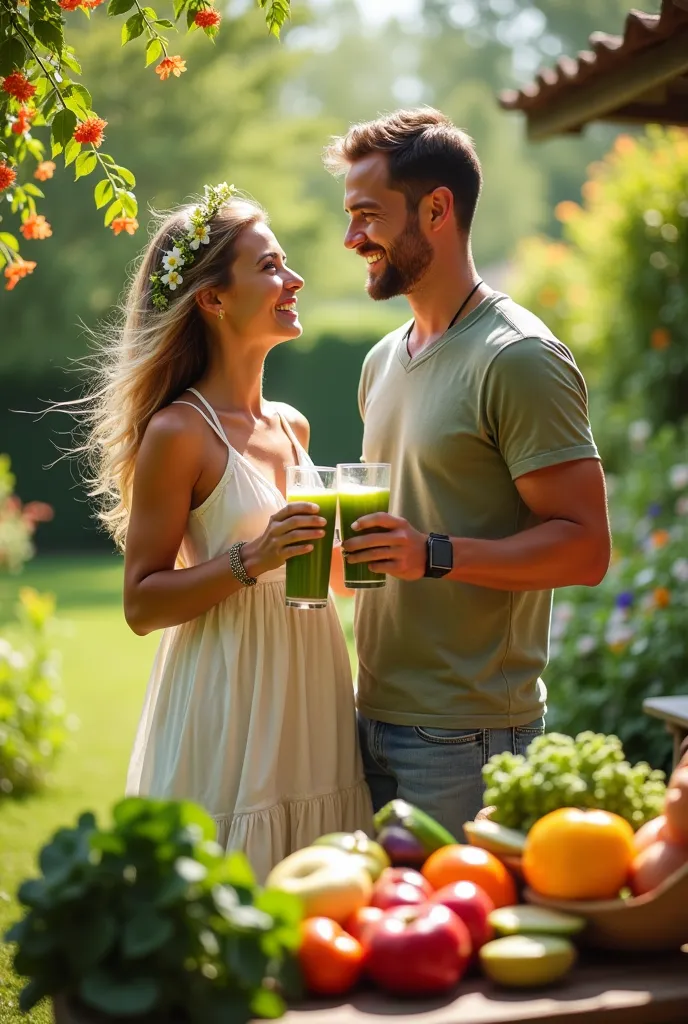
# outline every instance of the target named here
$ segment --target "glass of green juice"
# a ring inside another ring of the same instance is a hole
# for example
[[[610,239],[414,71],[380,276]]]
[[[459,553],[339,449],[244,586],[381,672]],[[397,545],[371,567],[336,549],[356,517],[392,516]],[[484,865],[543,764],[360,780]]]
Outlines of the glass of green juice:
[[[328,602],[329,584],[337,506],[336,471],[335,467],[289,466],[287,470],[287,502],[311,502],[319,506],[319,515],[327,521],[324,537],[313,542],[313,551],[289,558],[286,563],[286,605],[297,609],[314,609],[326,607]]]
[[[389,512],[391,466],[387,463],[359,463],[350,464],[338,464],[337,469],[337,486],[341,535],[342,543],[353,537],[380,530],[356,531],[351,530],[352,524],[365,515],[377,512]],[[350,564],[345,558],[344,563],[344,583],[348,589],[363,589],[383,587],[386,582],[385,575],[371,571],[367,563]]]

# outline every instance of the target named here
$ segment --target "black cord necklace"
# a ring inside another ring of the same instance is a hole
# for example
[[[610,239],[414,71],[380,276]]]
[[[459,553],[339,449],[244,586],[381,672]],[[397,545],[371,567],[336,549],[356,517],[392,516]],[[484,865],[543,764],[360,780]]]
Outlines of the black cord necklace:
[[[459,308],[446,329],[445,334],[452,328],[476,292],[483,283],[483,281],[479,280],[472,289]],[[415,319],[411,324],[407,332],[404,341],[408,352],[408,344],[412,330],[415,325]]]

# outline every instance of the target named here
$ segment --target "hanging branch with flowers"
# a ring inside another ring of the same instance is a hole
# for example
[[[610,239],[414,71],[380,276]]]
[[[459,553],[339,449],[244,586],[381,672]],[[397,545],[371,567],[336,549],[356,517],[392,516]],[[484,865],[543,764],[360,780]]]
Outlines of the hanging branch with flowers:
[[[53,177],[58,156],[66,167],[74,164],[75,180],[97,171],[101,176],[93,191],[96,209],[104,208],[104,222],[115,234],[135,232],[138,227],[134,174],[101,149],[108,122],[93,111],[90,91],[78,79],[82,70],[74,48],[64,38],[77,9],[89,17],[91,11],[105,0],[0,0],[0,200],[19,222],[18,232],[27,240],[51,238],[52,227],[38,210],[38,203],[45,195],[39,185]],[[221,16],[210,0],[172,0],[174,21],[161,16],[139,0],[108,0],[108,16],[125,18],[120,32],[123,46],[143,36],[146,66],[152,65],[161,83],[173,76],[179,78],[186,69],[186,61],[171,53],[166,31],[174,30],[184,18],[189,32],[200,28],[212,41],[219,31]],[[15,232],[4,229],[0,213],[0,269],[4,274],[8,291],[36,268],[36,261],[23,259]],[[290,15],[290,0],[257,0],[270,32],[277,37]]]

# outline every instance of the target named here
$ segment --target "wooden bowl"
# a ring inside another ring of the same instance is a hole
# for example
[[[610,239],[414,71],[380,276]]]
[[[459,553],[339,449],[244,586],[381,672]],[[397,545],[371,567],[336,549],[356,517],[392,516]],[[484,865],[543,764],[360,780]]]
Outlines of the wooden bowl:
[[[632,951],[676,951],[688,942],[688,863],[675,872],[656,889],[642,896],[602,901],[570,901],[547,898],[526,887],[523,894],[526,902],[579,915],[587,920],[587,926],[580,938],[586,945],[613,950]]]

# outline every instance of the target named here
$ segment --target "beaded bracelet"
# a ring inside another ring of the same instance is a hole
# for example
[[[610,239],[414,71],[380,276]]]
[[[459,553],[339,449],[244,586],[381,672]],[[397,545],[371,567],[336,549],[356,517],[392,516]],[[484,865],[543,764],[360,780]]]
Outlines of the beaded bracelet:
[[[248,575],[241,559],[240,552],[245,542],[242,541],[232,544],[229,549],[229,555],[230,567],[233,574],[239,581],[246,586],[253,586],[257,584],[257,579]]]

